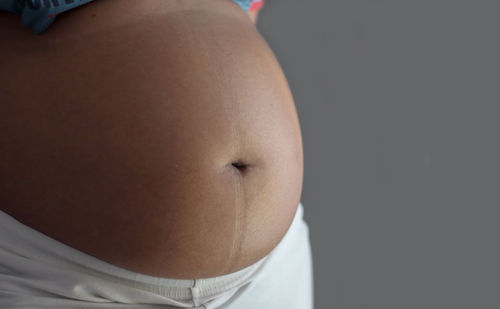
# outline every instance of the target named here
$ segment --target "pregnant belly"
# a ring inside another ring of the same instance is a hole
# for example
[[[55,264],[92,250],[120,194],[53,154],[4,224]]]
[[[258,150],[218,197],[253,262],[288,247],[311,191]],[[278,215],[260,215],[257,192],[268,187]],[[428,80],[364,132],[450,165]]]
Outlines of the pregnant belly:
[[[97,1],[61,15],[51,28],[40,37],[21,25],[19,16],[2,14],[0,36],[9,39],[0,48],[0,57],[3,61],[0,77],[1,106],[0,119],[0,208],[18,220],[59,241],[105,261],[143,274],[176,278],[206,278],[234,272],[258,261],[275,247],[289,228],[298,205],[302,188],[303,162],[301,134],[293,99],[282,71],[272,52],[243,11],[231,1],[204,2],[192,0],[177,2],[145,0],[136,2],[116,1]]]

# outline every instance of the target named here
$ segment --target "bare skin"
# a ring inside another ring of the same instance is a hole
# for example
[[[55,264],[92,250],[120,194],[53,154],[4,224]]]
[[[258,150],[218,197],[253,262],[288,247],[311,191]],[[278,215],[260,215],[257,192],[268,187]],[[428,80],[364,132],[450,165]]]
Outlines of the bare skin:
[[[271,50],[244,11],[230,0],[144,0],[139,1],[109,0],[97,1],[60,15],[52,27],[38,37],[20,23],[20,16],[0,12],[0,36],[10,43],[0,46],[0,59],[5,59],[0,76],[0,209],[22,222],[61,242],[115,265],[148,275],[182,279],[214,277],[239,270],[261,259],[275,247],[289,228],[300,200],[303,172],[302,138],[293,98],[280,66]]]

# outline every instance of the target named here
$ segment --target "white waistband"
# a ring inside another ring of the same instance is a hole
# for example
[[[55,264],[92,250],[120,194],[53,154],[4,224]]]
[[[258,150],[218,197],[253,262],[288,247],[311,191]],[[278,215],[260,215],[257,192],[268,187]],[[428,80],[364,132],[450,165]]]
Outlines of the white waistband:
[[[303,207],[300,202],[292,224],[276,248],[269,254],[254,264],[234,273],[216,277],[190,280],[155,277],[130,271],[108,263],[66,245],[18,221],[4,212],[0,210],[0,306],[7,301],[12,307],[27,308],[36,304],[38,308],[53,307],[76,308],[118,308],[122,307],[110,307],[110,303],[119,304],[134,304],[134,308],[152,308],[151,305],[169,305],[182,308],[209,308],[204,305],[211,302],[223,303],[228,300],[244,285],[251,281],[253,277],[266,268],[266,262],[280,247],[289,234],[296,229],[303,214]]]

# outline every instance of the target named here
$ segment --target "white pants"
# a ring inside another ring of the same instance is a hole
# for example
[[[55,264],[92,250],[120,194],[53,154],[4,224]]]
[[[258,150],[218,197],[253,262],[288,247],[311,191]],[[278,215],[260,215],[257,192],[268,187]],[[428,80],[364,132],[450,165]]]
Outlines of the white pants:
[[[244,309],[313,309],[313,269],[308,226],[303,219],[303,205],[299,203],[294,220],[284,237],[273,251],[253,265],[236,272],[218,277],[189,280],[154,277],[130,271],[105,262],[68,246],[21,223],[0,210],[0,308],[24,309],[49,308],[83,308],[87,309],[102,308],[155,308]]]

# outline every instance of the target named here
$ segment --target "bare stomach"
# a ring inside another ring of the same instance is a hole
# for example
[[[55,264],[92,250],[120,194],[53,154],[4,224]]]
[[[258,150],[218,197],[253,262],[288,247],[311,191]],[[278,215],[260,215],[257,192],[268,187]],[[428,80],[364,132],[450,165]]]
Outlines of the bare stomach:
[[[46,33],[38,36],[22,25],[20,16],[0,12],[0,36],[9,44],[1,44],[0,107],[0,209],[27,225],[61,242],[112,264],[144,274],[174,278],[206,278],[234,272],[258,261],[275,247],[289,228],[298,205],[302,189],[303,161],[301,133],[293,99],[282,71],[272,52],[244,12],[230,0],[133,1],[97,1],[60,15]]]

